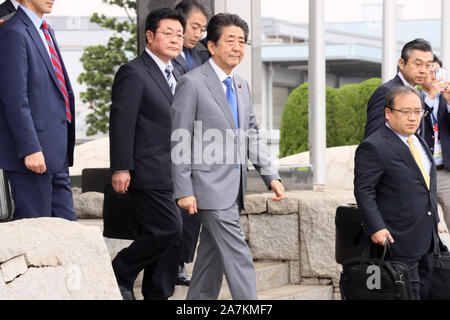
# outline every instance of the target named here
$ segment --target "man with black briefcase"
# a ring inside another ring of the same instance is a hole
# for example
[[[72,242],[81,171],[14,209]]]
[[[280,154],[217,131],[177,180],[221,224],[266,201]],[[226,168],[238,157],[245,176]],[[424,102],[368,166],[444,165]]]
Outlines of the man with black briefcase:
[[[438,243],[438,215],[436,183],[436,166],[426,144],[421,137],[416,134],[423,112],[420,96],[416,89],[404,86],[396,86],[386,95],[385,110],[386,124],[375,133],[363,141],[356,151],[355,160],[355,169],[354,192],[363,224],[364,231],[373,243],[384,246],[388,237],[393,260],[404,263],[408,269],[414,299],[427,299],[433,270],[433,253]]]

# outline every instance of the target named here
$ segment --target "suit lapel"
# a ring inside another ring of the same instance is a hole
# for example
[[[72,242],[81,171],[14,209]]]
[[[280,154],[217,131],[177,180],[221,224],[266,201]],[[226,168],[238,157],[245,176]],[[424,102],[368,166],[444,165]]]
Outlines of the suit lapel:
[[[202,71],[205,76],[205,83],[208,88],[224,114],[230,125],[234,129],[236,129],[236,124],[229,105],[228,101],[224,92],[223,87],[216,73],[210,64],[211,63],[206,63],[202,65]]]
[[[28,33],[35,44],[41,57],[42,58],[51,77],[55,83],[58,89],[62,94],[57,77],[46,48],[45,49],[44,44],[38,32],[33,24],[26,14],[19,8],[16,14],[20,17],[25,24]]]
[[[424,185],[424,186],[428,188],[424,179],[422,173],[409,148],[391,129],[386,126],[382,126],[382,134],[385,138],[388,145],[390,145],[394,152],[398,154],[411,170],[419,176]],[[422,140],[419,136],[419,141],[424,145]],[[425,146],[425,150],[429,149]]]
[[[248,121],[246,121],[245,116],[245,110],[246,106],[245,101],[243,94],[243,89],[242,81],[239,77],[235,75],[234,78],[235,90],[237,97],[238,106],[239,120],[240,128],[246,130],[248,125]]]
[[[159,86],[165,97],[166,97],[170,104],[172,104],[173,100],[173,96],[172,92],[171,92],[167,81],[156,63],[150,56],[147,52],[144,52],[141,57],[142,57],[144,64],[148,67],[147,71],[151,77],[155,80],[156,84]]]
[[[181,54],[174,59],[173,60],[180,65],[181,65],[184,71],[184,73],[188,72],[190,70],[186,60],[183,58]]]

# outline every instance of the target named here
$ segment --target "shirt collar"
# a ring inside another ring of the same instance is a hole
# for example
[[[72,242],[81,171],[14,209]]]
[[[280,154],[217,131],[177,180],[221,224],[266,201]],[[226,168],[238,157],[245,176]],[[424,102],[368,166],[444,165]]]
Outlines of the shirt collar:
[[[411,88],[416,88],[416,87],[412,85],[407,81],[401,71],[400,73],[399,71],[398,75],[401,79],[402,81],[405,85],[406,86],[413,87]]]
[[[219,79],[223,84],[223,81],[229,77],[233,80],[233,73],[232,71],[230,75],[228,75],[216,64],[212,58],[211,59],[210,57],[209,62],[219,78]]]
[[[17,11],[19,5],[21,5],[15,0],[10,0],[13,5]]]
[[[387,121],[386,123],[385,123],[387,127],[393,131],[401,140],[407,144],[408,144],[408,138],[410,137],[406,137],[400,134],[393,129],[392,129],[388,123]],[[413,137],[414,140],[414,135],[412,135]]]
[[[147,47],[146,46],[145,50],[156,63],[160,69],[163,73],[165,76],[165,71],[167,66],[172,73],[173,67],[171,61],[169,61],[169,64],[166,64],[158,57]]]
[[[20,7],[27,15],[33,23],[38,30],[40,30],[43,22],[43,19],[39,18],[33,11],[21,5],[20,6]]]

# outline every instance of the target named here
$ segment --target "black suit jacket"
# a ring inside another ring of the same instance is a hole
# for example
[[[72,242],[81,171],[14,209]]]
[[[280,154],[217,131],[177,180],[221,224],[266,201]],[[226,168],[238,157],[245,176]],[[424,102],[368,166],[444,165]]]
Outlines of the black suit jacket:
[[[166,79],[157,65],[146,51],[140,57],[122,66],[117,72],[112,89],[112,101],[110,117],[110,159],[112,172],[130,170],[132,179],[130,187],[135,189],[172,190],[173,186],[171,176],[171,125],[170,112],[173,96]],[[174,77],[178,78],[178,74],[174,68]]]
[[[14,6],[10,0],[7,0],[0,4],[0,19],[5,16],[15,12],[16,10]]]
[[[432,162],[430,189],[429,191],[424,179],[407,145],[390,129],[385,125],[375,133],[363,141],[357,149],[355,157],[355,169],[354,192],[366,234],[369,238],[373,233],[387,228],[393,237],[395,242],[391,247],[393,255],[399,257],[419,257],[427,253],[430,248],[431,243],[436,244],[438,216],[436,182],[436,167]],[[431,160],[433,160],[424,141],[418,136]]]
[[[201,50],[195,48],[191,49],[188,49],[191,54],[193,61],[193,67],[191,70],[186,60],[180,55],[176,58],[172,60],[173,65],[175,69],[179,72],[180,75],[182,75],[197,67],[201,65],[205,62],[209,60],[210,56],[209,51],[207,50]]]
[[[444,97],[441,94],[439,102],[438,120],[439,128],[439,134],[443,153],[444,167],[450,171],[450,114],[447,109],[447,103]],[[425,118],[422,128],[421,136],[424,138],[432,153],[434,152],[434,135],[432,118],[431,114],[432,110],[424,101],[424,105],[427,112]]]
[[[382,127],[386,122],[384,109],[385,97],[390,90],[395,86],[399,85],[404,86],[404,83],[398,75],[395,78],[381,85],[372,95],[369,100],[367,108],[367,121],[365,127],[365,133],[364,138],[368,137]]]

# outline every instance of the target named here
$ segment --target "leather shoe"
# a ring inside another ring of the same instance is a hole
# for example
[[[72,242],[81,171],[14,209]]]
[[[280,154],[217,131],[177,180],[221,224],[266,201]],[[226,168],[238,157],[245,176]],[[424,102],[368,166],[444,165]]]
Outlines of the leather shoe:
[[[178,275],[176,283],[176,285],[181,285],[188,286],[190,285],[190,281],[191,279],[185,267],[184,263],[181,263],[178,268]]]

